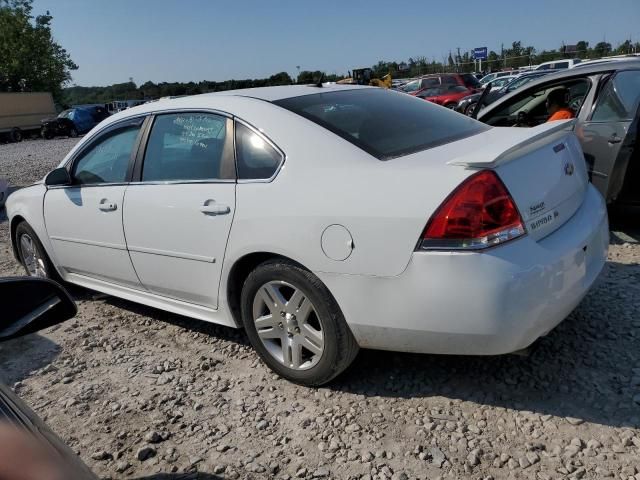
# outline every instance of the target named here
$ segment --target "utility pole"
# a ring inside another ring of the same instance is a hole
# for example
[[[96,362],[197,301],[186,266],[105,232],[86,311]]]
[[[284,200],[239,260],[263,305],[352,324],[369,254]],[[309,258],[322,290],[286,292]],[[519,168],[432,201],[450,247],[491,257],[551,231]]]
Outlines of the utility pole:
[[[504,52],[503,43],[501,43],[501,55],[503,64],[503,68],[507,67],[506,66],[506,60],[504,56]]]

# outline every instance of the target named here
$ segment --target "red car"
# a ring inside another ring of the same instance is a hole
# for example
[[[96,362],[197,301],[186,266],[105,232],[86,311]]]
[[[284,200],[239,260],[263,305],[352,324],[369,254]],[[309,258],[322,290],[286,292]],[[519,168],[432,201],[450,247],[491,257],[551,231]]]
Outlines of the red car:
[[[470,89],[481,89],[481,86],[479,82],[473,75],[464,73],[460,74],[455,73],[453,74],[431,74],[411,81],[398,88],[399,91],[415,95],[417,93],[422,90],[430,87],[434,87],[442,85],[459,85],[464,86]]]
[[[456,108],[459,101],[466,96],[476,93],[476,89],[470,89],[461,85],[438,85],[440,86],[426,88],[419,91],[414,94],[415,96],[452,109]]]

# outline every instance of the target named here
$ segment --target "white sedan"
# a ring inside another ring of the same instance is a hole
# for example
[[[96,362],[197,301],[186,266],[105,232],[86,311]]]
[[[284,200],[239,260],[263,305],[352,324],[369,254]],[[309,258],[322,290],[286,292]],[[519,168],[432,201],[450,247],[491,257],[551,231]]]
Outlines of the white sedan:
[[[608,245],[607,213],[602,197],[588,182],[583,155],[568,122],[556,122],[529,129],[492,128],[460,114],[407,95],[377,88],[338,86],[289,86],[242,90],[159,101],[117,113],[93,129],[43,181],[10,195],[7,205],[15,254],[30,275],[51,277],[175,313],[246,330],[249,339],[266,364],[280,375],[301,384],[320,385],[332,379],[351,363],[360,347],[444,354],[494,355],[523,349],[557,325],[578,305],[604,266]]]

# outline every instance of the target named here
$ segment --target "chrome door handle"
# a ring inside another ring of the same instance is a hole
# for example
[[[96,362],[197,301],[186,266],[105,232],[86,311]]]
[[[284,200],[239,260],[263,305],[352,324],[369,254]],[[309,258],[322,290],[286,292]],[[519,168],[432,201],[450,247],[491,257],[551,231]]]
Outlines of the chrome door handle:
[[[105,212],[110,211],[114,211],[117,209],[117,205],[115,202],[111,202],[107,199],[103,199],[100,201],[99,208],[100,210]]]
[[[616,144],[621,142],[622,140],[622,138],[617,136],[617,134],[613,134],[608,140],[608,143],[611,144]]]
[[[205,214],[214,215],[224,215],[230,213],[230,208],[229,206],[216,203],[214,200],[209,200],[200,207],[200,211]]]

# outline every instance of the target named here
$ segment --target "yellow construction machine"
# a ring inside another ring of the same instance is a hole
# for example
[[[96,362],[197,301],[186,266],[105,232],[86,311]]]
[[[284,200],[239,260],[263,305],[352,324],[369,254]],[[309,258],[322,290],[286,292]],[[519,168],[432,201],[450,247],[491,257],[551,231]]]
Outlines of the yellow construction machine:
[[[349,78],[337,81],[338,84],[365,85],[369,85],[384,88],[390,88],[392,84],[392,78],[391,73],[385,75],[382,79],[372,78],[373,72],[371,68],[362,68],[358,69],[353,69],[352,74]]]

